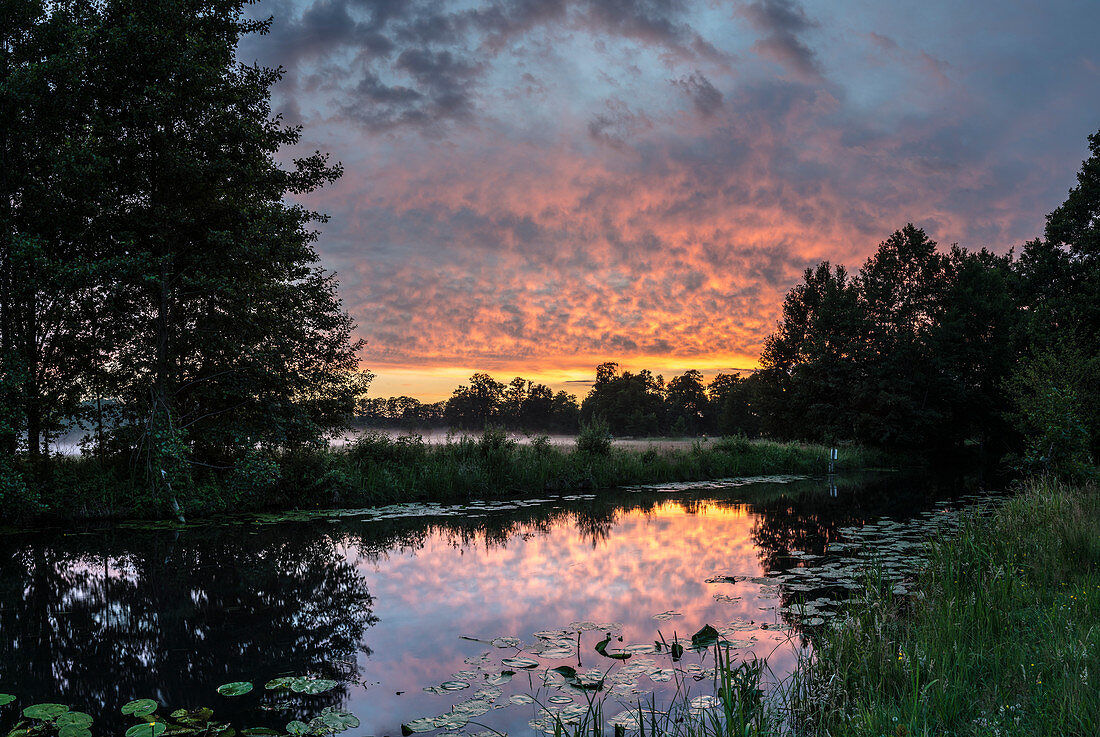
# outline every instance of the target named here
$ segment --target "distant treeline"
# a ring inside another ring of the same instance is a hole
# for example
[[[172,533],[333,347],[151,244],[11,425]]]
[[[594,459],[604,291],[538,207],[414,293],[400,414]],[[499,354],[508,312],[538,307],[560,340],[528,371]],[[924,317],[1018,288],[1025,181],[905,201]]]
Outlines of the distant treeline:
[[[369,426],[408,429],[438,427],[478,430],[494,425],[516,430],[558,433],[577,433],[582,425],[602,420],[615,435],[660,435],[739,434],[751,437],[759,436],[759,421],[752,408],[755,381],[735,374],[719,374],[707,385],[700,371],[690,370],[668,381],[644,369],[636,373],[621,370],[620,365],[609,361],[597,367],[595,384],[581,404],[576,396],[563,391],[553,392],[549,387],[518,376],[505,384],[484,373],[473,374],[468,385],[458,386],[448,400],[424,404],[412,397],[368,398],[359,402],[359,419]]]

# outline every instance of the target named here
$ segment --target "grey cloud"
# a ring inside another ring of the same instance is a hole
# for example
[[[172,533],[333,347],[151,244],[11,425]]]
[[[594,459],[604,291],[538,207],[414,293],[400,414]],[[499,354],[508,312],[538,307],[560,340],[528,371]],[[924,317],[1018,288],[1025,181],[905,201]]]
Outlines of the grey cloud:
[[[515,42],[556,24],[573,31],[624,38],[662,47],[683,59],[725,58],[686,21],[687,9],[681,0],[485,0],[471,8],[440,0],[313,0],[302,7],[285,0],[269,0],[253,11],[254,16],[272,12],[277,17],[270,34],[261,41],[249,38],[238,51],[242,58],[285,67],[286,75],[281,91],[291,107],[307,89],[331,92],[330,105],[372,131],[410,125],[438,134],[446,123],[476,114],[484,81],[484,64]],[[347,79],[361,80],[349,87]]]
[[[693,73],[672,82],[685,92],[691,99],[697,111],[705,117],[711,116],[723,105],[723,96],[702,73],[697,70]]]
[[[808,79],[819,78],[821,74],[816,54],[799,36],[804,32],[818,26],[794,0],[757,0],[745,6],[742,12],[754,27],[766,35],[755,43],[752,49],[760,55],[775,61]]]

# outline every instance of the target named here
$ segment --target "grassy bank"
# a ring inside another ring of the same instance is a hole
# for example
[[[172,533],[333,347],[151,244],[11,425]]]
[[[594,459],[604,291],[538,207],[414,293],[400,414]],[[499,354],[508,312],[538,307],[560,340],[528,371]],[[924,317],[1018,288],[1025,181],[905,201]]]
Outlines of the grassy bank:
[[[1100,490],[1095,486],[1069,487],[1053,482],[1034,482],[988,518],[970,520],[956,537],[935,543],[916,598],[907,603],[871,586],[840,629],[826,633],[816,643],[816,653],[799,674],[795,714],[809,735],[1013,735],[1100,735]]]
[[[341,448],[315,448],[250,454],[229,469],[196,469],[189,484],[176,484],[172,491],[185,516],[198,516],[237,511],[360,506],[419,501],[451,501],[610,488],[615,486],[771,474],[823,474],[829,465],[827,446],[730,438],[696,442],[688,449],[619,449],[598,434],[582,435],[575,447],[556,446],[543,437],[523,445],[507,438],[503,432],[488,430],[479,438],[464,437],[442,444],[427,444],[416,436],[397,438],[371,433]],[[125,467],[83,458],[58,458],[51,465],[48,479],[37,485],[37,498],[24,505],[24,516],[64,518],[159,517],[173,514],[166,500],[152,497]],[[888,460],[881,452],[841,447],[838,471],[886,465]]]

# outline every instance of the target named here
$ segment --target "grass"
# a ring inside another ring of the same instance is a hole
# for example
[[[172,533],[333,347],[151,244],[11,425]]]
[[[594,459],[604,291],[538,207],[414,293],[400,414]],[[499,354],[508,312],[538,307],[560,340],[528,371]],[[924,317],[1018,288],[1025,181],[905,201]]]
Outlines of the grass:
[[[426,444],[419,436],[395,437],[370,433],[342,448],[307,448],[248,454],[235,468],[218,472],[196,468],[192,484],[173,491],[186,517],[241,511],[362,506],[406,502],[471,500],[610,488],[617,486],[773,474],[822,474],[828,466],[827,446],[729,438],[696,442],[688,449],[624,449],[585,438],[574,447],[555,446],[545,437],[520,445],[500,431],[489,429],[479,438],[464,437],[441,444]],[[127,469],[105,466],[92,459],[60,458],[51,464],[49,481],[38,486],[36,505],[26,516],[64,518],[173,517],[165,500],[154,499],[131,478]],[[887,457],[879,452],[853,447],[841,449],[837,469],[847,470],[886,465]]]
[[[794,712],[805,733],[819,735],[965,735],[1094,736],[1100,732],[1100,494],[1096,486],[1068,487],[1052,481],[1029,482],[1020,493],[989,517],[969,519],[957,536],[933,543],[929,565],[919,581],[918,596],[908,603],[891,596],[886,588],[872,585],[850,611],[847,621],[815,642],[815,652],[796,675]]]

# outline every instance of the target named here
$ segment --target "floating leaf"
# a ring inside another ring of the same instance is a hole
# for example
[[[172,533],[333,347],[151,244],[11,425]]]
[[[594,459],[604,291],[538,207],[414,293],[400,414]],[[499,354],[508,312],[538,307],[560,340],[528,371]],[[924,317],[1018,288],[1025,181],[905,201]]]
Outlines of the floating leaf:
[[[692,635],[691,642],[692,648],[696,650],[706,649],[717,643],[720,638],[718,631],[707,623],[703,628],[696,633]]]
[[[51,721],[69,710],[69,706],[53,703],[43,703],[29,706],[22,710],[23,716],[31,719],[35,719],[45,721]]]
[[[145,698],[131,701],[121,707],[121,713],[125,715],[132,715],[136,717],[143,717],[153,713],[158,707],[157,702],[151,699]]]
[[[679,616],[683,616],[682,613],[671,610],[669,610],[655,615],[654,614],[652,618],[659,621],[666,621],[670,620],[674,617]]]
[[[497,686],[502,685],[510,681],[515,674],[515,671],[505,670],[498,675],[487,678],[487,684]]]
[[[323,693],[332,689],[339,685],[337,681],[324,679],[316,679],[299,677],[292,680],[290,687],[293,692],[313,695]]]
[[[564,677],[568,681],[577,679],[577,671],[573,668],[569,666],[560,666],[550,669],[550,670],[559,674]]]
[[[402,736],[407,737],[415,733],[426,732],[436,728],[438,725],[437,719],[433,717],[416,719],[401,725]]]
[[[207,707],[203,707],[195,710],[179,709],[171,712],[170,716],[184,724],[202,724],[207,722],[213,717],[213,710]]]
[[[158,737],[166,730],[167,726],[164,722],[154,722],[150,723],[144,723],[135,725],[129,728],[125,733],[125,737]]]
[[[253,690],[253,683],[242,681],[240,682],[233,682],[224,684],[216,688],[218,693],[224,696],[238,696],[246,694]]]
[[[239,732],[247,737],[277,737],[282,734],[280,731],[269,728],[264,727],[243,729]]]
[[[86,726],[74,725],[66,725],[58,728],[58,737],[91,737],[92,733]]]
[[[322,713],[322,721],[329,727],[337,731],[342,731],[360,726],[360,720],[352,713],[345,711],[334,709],[333,710]]]
[[[512,668],[529,669],[538,667],[540,665],[537,661],[527,658],[518,657],[516,658],[506,658],[501,661],[503,665]]]
[[[0,706],[6,705],[15,701],[15,696],[7,694],[0,693]]]
[[[267,690],[289,689],[294,678],[289,676],[285,676],[283,677],[275,678],[268,681],[263,687]]]
[[[89,727],[93,722],[92,716],[86,713],[77,711],[69,711],[60,715],[56,718],[55,723],[58,728],[69,726],[85,728]]]
[[[291,735],[304,735],[309,732],[309,728],[307,724],[298,720],[290,721],[286,726],[286,731]]]
[[[596,644],[595,649],[596,652],[606,657],[621,660],[625,660],[630,658],[632,654],[625,652],[608,653],[606,649],[611,640],[611,636],[609,634],[605,639]]]

